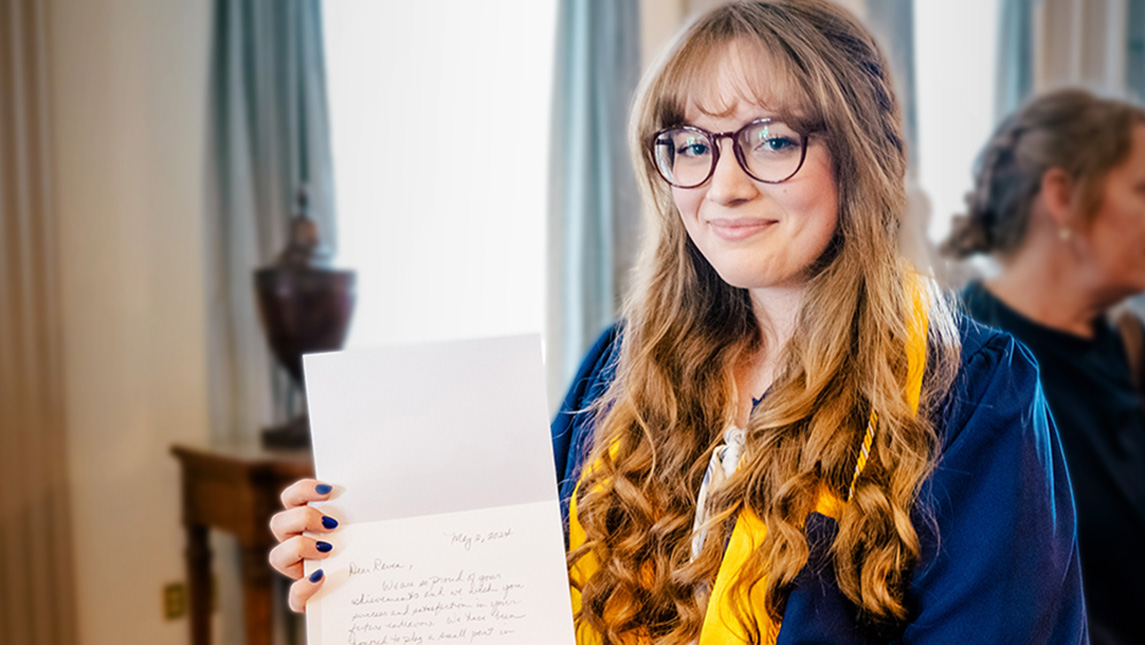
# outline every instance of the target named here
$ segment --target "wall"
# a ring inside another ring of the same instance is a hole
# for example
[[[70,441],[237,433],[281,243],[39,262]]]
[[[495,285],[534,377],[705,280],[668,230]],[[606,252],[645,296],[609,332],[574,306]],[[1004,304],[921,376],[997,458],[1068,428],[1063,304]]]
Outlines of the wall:
[[[641,50],[642,70],[646,70],[658,57],[684,22],[688,4],[687,0],[639,0],[639,6],[641,26]]]
[[[59,222],[68,429],[81,641],[83,645],[187,643],[187,620],[167,622],[162,618],[161,585],[184,578],[176,464],[167,451],[172,441],[201,441],[207,438],[203,262],[202,246],[204,141],[210,2],[173,0],[59,0],[52,3],[49,21],[55,196]]]

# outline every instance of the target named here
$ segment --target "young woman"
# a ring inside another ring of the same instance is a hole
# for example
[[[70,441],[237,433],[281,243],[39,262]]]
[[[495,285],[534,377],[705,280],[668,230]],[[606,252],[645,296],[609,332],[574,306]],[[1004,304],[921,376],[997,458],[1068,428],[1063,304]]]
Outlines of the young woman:
[[[988,281],[969,284],[963,295],[970,315],[985,323],[1005,330],[1027,345],[1038,361],[1045,394],[1061,434],[1077,504],[1079,543],[1091,637],[1094,643],[1145,643],[1145,561],[1139,551],[1145,528],[1145,411],[1142,407],[1141,384],[1133,382],[1127,348],[1112,324],[1111,310],[1128,296],[1145,291],[1145,109],[1119,101],[1099,98],[1080,90],[1064,90],[1038,97],[1001,125],[983,154],[969,213],[958,221],[946,249],[961,257],[980,252],[994,255],[1002,271]]]
[[[887,64],[871,37],[850,15],[823,0],[736,3],[718,8],[691,25],[645,78],[634,108],[630,139],[651,220],[638,280],[620,324],[605,333],[588,355],[552,428],[558,475],[568,511],[570,581],[580,643],[841,643],[870,641],[1072,643],[1085,641],[1071,497],[1055,433],[1041,397],[1033,361],[1009,337],[955,318],[940,293],[904,261],[897,242],[904,206],[905,154]],[[301,579],[301,559],[324,557],[302,530],[323,531],[321,515],[304,504],[324,498],[310,480],[289,488],[272,527],[282,543],[270,557],[276,567],[294,578],[291,605],[299,611],[321,582]]]

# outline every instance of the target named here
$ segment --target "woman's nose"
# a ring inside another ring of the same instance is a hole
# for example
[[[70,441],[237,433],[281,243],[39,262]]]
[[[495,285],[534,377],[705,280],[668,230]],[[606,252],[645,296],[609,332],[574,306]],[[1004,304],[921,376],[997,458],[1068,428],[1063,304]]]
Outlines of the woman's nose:
[[[748,200],[758,193],[757,186],[751,178],[744,170],[735,157],[734,148],[730,140],[721,140],[717,145],[721,145],[719,158],[708,185],[707,198],[721,204],[732,204]]]

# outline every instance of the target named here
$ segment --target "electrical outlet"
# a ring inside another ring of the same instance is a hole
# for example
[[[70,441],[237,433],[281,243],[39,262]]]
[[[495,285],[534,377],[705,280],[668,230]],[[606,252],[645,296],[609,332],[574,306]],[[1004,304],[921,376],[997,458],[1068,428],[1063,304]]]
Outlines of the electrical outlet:
[[[163,589],[163,599],[164,615],[167,620],[175,620],[181,618],[187,613],[188,605],[188,598],[187,585],[182,581],[166,584]]]

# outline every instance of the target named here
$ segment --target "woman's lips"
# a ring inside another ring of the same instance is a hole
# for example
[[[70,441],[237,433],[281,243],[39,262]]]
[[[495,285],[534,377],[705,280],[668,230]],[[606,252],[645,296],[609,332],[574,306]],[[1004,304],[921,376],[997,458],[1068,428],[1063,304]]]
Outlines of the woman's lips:
[[[712,232],[718,237],[727,241],[738,241],[746,239],[759,233],[777,222],[775,220],[757,219],[712,219],[707,222]]]

